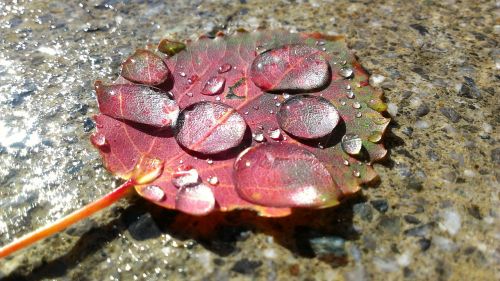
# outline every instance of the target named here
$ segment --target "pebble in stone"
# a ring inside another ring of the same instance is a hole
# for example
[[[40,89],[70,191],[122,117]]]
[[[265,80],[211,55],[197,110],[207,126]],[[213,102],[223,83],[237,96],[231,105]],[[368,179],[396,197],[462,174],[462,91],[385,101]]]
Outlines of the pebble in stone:
[[[381,213],[386,213],[389,207],[386,199],[378,199],[376,200],[371,200],[370,202],[373,207],[378,211]]]
[[[440,214],[441,220],[439,224],[440,229],[445,230],[450,234],[453,235],[457,234],[461,227],[461,218],[460,214],[456,211],[452,209],[447,209],[449,210],[443,210]]]
[[[232,267],[231,270],[235,272],[243,274],[248,275],[252,274],[256,269],[262,265],[262,261],[255,261],[244,258],[235,263]]]
[[[151,239],[159,237],[162,233],[158,226],[149,213],[146,213],[134,218],[130,218],[132,221],[128,227],[128,231],[133,238],[140,241]],[[134,216],[133,214],[130,216]]]
[[[423,237],[424,237],[428,236],[431,230],[431,226],[433,225],[428,223],[423,225],[408,229],[404,231],[404,234],[408,236]]]
[[[372,208],[368,203],[358,203],[354,205],[353,206],[353,212],[357,215],[359,215],[361,219],[367,221],[371,221],[373,217],[373,213]]]
[[[430,111],[429,107],[426,103],[422,103],[416,110],[415,112],[416,116],[421,117],[422,117],[428,114]]]
[[[414,131],[412,127],[406,127],[402,129],[402,133],[410,137],[412,136],[413,132]]]
[[[400,223],[400,218],[396,216],[392,216],[384,215],[380,218],[377,228],[391,234],[396,235],[400,232],[401,222]]]
[[[345,241],[343,238],[336,236],[329,236],[325,237],[316,237],[309,240],[312,249],[316,256],[323,257],[332,255],[337,257],[341,257],[346,255],[345,246]]]
[[[440,112],[449,120],[454,123],[457,123],[461,118],[461,117],[458,112],[457,112],[452,108],[446,107],[442,107],[441,109],[440,107]]]
[[[429,249],[431,245],[431,240],[426,238],[422,238],[418,240],[418,244],[421,250],[421,251],[425,251]]]
[[[417,218],[415,216],[409,215],[405,215],[404,218],[405,221],[410,224],[419,224],[421,221]]]
[[[500,147],[496,148],[491,151],[491,161],[497,164],[500,164]]]
[[[476,99],[481,97],[481,93],[479,89],[477,87],[474,80],[471,78],[464,76],[464,80],[465,80],[460,89],[458,93],[458,95],[463,97],[470,98],[476,98]]]

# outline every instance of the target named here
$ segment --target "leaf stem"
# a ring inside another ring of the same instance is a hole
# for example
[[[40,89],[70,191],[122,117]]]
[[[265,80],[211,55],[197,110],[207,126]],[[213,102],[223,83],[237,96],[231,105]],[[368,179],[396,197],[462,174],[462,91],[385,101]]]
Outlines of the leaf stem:
[[[42,239],[46,238],[63,230],[74,224],[111,205],[129,193],[137,182],[133,179],[130,179],[112,191],[101,198],[66,216],[46,226],[25,235],[0,248],[0,259],[5,257],[34,243]]]

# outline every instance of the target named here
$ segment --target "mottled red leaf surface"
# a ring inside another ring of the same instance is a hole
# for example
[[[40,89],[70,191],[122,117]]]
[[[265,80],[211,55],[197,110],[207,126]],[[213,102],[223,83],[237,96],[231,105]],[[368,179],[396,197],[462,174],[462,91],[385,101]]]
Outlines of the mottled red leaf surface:
[[[156,52],[170,71],[169,77],[158,87],[166,96],[169,91],[181,111],[174,127],[161,127],[149,122],[142,122],[147,117],[125,118],[125,110],[116,115],[106,113],[106,105],[99,102],[102,114],[95,116],[97,130],[92,137],[93,144],[99,149],[106,166],[112,173],[126,179],[132,177],[131,172],[140,158],[146,156],[164,161],[163,173],[150,184],[136,186],[137,193],[160,206],[197,215],[206,214],[215,210],[252,209],[264,216],[282,216],[290,214],[293,208],[305,207],[318,208],[333,206],[343,197],[358,191],[361,184],[372,181],[377,176],[371,164],[385,156],[386,151],[380,141],[389,121],[381,113],[386,107],[381,98],[382,92],[369,86],[367,74],[348,49],[343,37],[326,37],[319,34],[291,34],[274,30],[274,32],[239,32],[230,36],[218,36],[214,39],[202,38],[188,44],[177,53],[169,52],[169,56]],[[152,84],[135,78],[127,81],[121,77],[114,83],[123,85],[135,83]],[[149,72],[155,72],[150,63],[145,65]],[[142,73],[143,68],[135,68],[133,73]]]

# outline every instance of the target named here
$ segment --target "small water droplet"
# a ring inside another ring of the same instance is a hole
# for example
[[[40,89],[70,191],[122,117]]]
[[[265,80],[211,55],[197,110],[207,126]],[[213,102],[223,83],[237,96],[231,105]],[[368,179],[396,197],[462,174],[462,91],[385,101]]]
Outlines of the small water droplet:
[[[341,101],[341,105],[344,105],[342,106],[346,105],[346,102],[345,101]]]
[[[191,92],[189,92],[185,94],[189,97],[193,97],[193,93]]]
[[[349,166],[350,165],[349,161],[345,159],[343,162],[343,163],[345,166]]]
[[[278,99],[278,96],[274,96],[273,99],[276,100]]]
[[[188,186],[192,186],[200,183],[200,180],[199,175],[197,170],[191,166],[187,165],[180,165],[172,175],[172,177],[171,181],[174,186],[178,188],[180,188]]]
[[[283,97],[284,99],[288,99],[290,96],[291,95],[287,93],[283,93]]]
[[[220,96],[218,96],[214,99],[217,101],[220,101],[221,100]]]
[[[232,68],[231,64],[227,63],[224,64],[218,67],[218,73],[222,74],[223,73],[228,72]]]
[[[181,188],[177,191],[176,197],[176,201],[175,205],[178,210],[194,215],[203,215],[209,213],[214,209],[215,205],[215,198],[213,192],[210,187],[204,184],[199,184],[194,186],[189,187]]]
[[[181,77],[185,77],[188,75],[184,72],[179,72],[179,74]]]
[[[322,46],[326,44],[325,43],[324,41],[316,41],[316,43],[318,46]]]
[[[346,65],[347,63],[346,59],[345,61],[344,59],[341,63],[342,65]]]
[[[362,113],[361,112],[357,112],[355,116],[358,118],[362,117]]]
[[[343,67],[345,68],[341,68],[339,73],[342,77],[346,78],[350,78],[353,74],[353,70],[351,68],[347,68]]]
[[[254,105],[252,108],[255,110],[259,110],[259,106],[258,105]]]
[[[342,147],[345,152],[351,155],[356,155],[360,153],[361,151],[362,146],[362,142],[359,136],[355,134],[347,134],[342,137],[341,144]]]
[[[353,176],[358,177],[359,179],[360,175],[360,172],[356,170],[354,171],[353,172]]]
[[[257,142],[261,142],[265,141],[265,138],[263,134],[261,133],[255,133],[257,134],[253,134],[253,139]]]
[[[209,184],[213,185],[217,185],[219,182],[218,178],[216,176],[212,176],[208,178],[208,180]]]
[[[91,135],[91,142],[95,147],[99,149],[103,149],[110,145],[109,144],[104,134],[97,132],[96,132]]]
[[[158,202],[162,201],[165,197],[165,194],[162,188],[156,185],[149,185],[151,186],[147,186],[141,189],[140,194],[147,199],[150,200]]]
[[[276,102],[275,105],[276,107],[280,107],[281,105],[281,103],[280,102]]]
[[[274,111],[272,110],[269,111],[270,114],[274,114]]]
[[[346,94],[346,95],[349,99],[353,99],[355,96],[354,92],[352,91],[348,91]]]
[[[205,160],[208,162],[206,163],[210,165],[213,164],[213,161],[214,160],[210,159]]]
[[[250,113],[247,111],[245,111],[244,114],[247,115]]]
[[[199,77],[197,77],[199,76],[195,74],[193,75],[192,76],[187,79],[189,80],[187,80],[189,84],[192,84],[197,81]]]
[[[357,102],[354,102],[352,106],[354,107],[352,108],[358,109],[362,106],[361,105],[360,103],[356,101]]]
[[[368,141],[375,143],[379,142],[380,141],[382,137],[382,133],[380,132],[372,132],[372,134],[368,137]]]
[[[281,139],[282,135],[280,129],[273,129],[275,130],[270,130],[269,133],[269,137],[274,140],[277,140]]]
[[[321,48],[322,51],[326,51],[326,48],[324,47]]]
[[[346,87],[347,90],[351,90],[352,88],[350,84],[347,84]]]
[[[204,87],[201,92],[204,95],[208,95],[208,96],[221,94],[224,90],[225,82],[225,78],[217,76],[214,76],[209,79],[204,86]]]

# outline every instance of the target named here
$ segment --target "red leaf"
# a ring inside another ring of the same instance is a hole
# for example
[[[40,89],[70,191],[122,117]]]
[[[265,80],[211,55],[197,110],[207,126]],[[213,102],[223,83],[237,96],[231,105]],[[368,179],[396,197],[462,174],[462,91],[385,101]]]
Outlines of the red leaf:
[[[153,122],[142,121],[143,117],[129,109],[118,113],[101,105],[102,114],[95,116],[97,131],[94,135],[93,142],[103,157],[106,167],[113,173],[126,179],[132,176],[131,171],[139,159],[145,155],[164,160],[164,171],[153,183],[135,186],[139,194],[161,206],[199,215],[215,210],[228,211],[241,208],[257,210],[263,216],[287,216],[294,207],[326,207],[334,205],[344,196],[359,190],[359,185],[373,180],[376,176],[371,163],[385,156],[386,151],[379,142],[389,121],[379,113],[386,108],[381,100],[382,92],[367,85],[368,76],[347,48],[343,38],[324,37],[319,34],[292,34],[280,32],[255,32],[211,39],[204,38],[186,45],[186,49],[164,60],[171,73],[171,82],[157,86],[165,92],[170,91],[182,111],[173,130],[151,127]],[[247,158],[255,162],[257,169],[248,169],[240,164]],[[362,144],[359,151],[345,148],[358,143],[352,136],[357,136]],[[146,99],[139,95],[122,96],[125,100]],[[290,95],[306,91],[309,95],[290,99]],[[293,93],[281,94],[278,89],[293,89]],[[144,104],[145,108],[157,108],[155,104]],[[265,67],[257,69],[261,60]],[[262,92],[271,89],[273,93]]]

